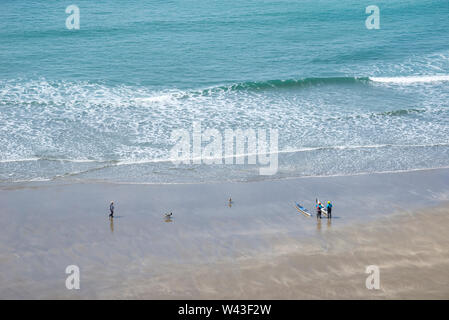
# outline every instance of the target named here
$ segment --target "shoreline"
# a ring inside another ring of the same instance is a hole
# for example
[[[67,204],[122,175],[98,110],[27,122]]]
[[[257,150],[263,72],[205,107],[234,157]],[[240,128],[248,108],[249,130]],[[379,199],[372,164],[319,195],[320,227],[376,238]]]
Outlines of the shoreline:
[[[309,281],[322,282],[321,275],[326,279],[325,270],[313,275],[313,270],[332,262],[341,267],[349,257],[349,269],[361,266],[351,258],[351,241],[371,244],[370,250],[389,262],[388,247],[351,231],[355,228],[370,230],[380,223],[375,235],[383,237],[382,228],[389,230],[388,221],[398,216],[411,216],[417,212],[427,212],[433,208],[441,212],[449,199],[449,169],[440,170],[387,174],[348,176],[234,183],[182,185],[131,185],[96,183],[54,183],[34,184],[11,188],[0,188],[0,266],[4,271],[0,278],[0,298],[39,299],[55,298],[70,299],[163,298],[265,298],[282,299],[337,298],[333,293],[342,283],[334,282],[330,288],[323,282],[320,293],[307,288]],[[311,210],[317,196],[322,200],[332,200],[334,205],[333,220],[328,222],[325,218],[318,224],[315,217],[307,218],[298,214],[294,207],[294,201],[299,201]],[[443,238],[437,238],[441,245],[435,244],[434,236],[440,236],[442,227],[449,227],[449,221],[440,218],[441,225],[431,225],[421,237],[430,246],[432,258],[438,251],[446,256],[448,246]],[[80,265],[82,290],[70,291],[65,288],[65,267],[73,264]],[[107,218],[109,200],[116,201],[116,217],[111,223]],[[390,245],[393,251],[403,245],[397,236]],[[173,220],[168,224],[163,217],[164,212],[173,212]],[[401,223],[405,230],[420,231],[406,221]],[[265,289],[260,291],[242,290],[243,284]],[[412,243],[417,239],[415,234],[406,232],[405,237]],[[366,298],[374,296],[352,295],[348,293],[343,298]],[[355,274],[342,274],[347,280],[354,281]],[[411,247],[407,254],[411,257],[419,253]],[[378,298],[390,298],[399,295],[383,294]],[[232,207],[227,206],[229,195],[234,200]],[[448,296],[445,290],[433,296]],[[292,248],[299,251],[300,255],[291,254]],[[357,277],[366,278],[363,269]],[[300,292],[315,292],[310,297]],[[335,279],[341,275],[330,273]],[[235,279],[227,284],[226,279]],[[417,267],[411,262],[410,268]],[[363,280],[361,290],[365,290]]]
[[[398,170],[392,170],[369,172],[363,172],[348,174],[315,175],[295,176],[288,177],[284,176],[276,178],[268,178],[261,180],[252,179],[250,180],[239,180],[221,181],[217,180],[209,181],[187,182],[150,182],[128,181],[123,181],[87,179],[78,179],[70,180],[58,177],[56,178],[28,180],[8,181],[0,181],[0,191],[10,189],[16,187],[28,187],[43,186],[49,184],[61,184],[65,185],[70,184],[93,184],[128,185],[156,186],[173,185],[199,185],[245,183],[271,182],[288,180],[311,179],[323,179],[339,177],[353,177],[360,176],[405,174],[416,172],[423,172],[442,171],[449,170],[449,166],[442,166],[444,167],[428,168],[422,168]]]

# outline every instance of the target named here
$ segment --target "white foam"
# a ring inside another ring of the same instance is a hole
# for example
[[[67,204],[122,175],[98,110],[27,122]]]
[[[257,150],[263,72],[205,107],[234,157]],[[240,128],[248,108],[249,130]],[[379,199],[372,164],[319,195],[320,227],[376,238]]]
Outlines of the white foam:
[[[101,162],[108,162],[105,160],[101,160],[81,159],[66,159],[60,158],[62,159],[38,158],[13,158],[9,159],[0,159],[0,163],[4,163],[25,162],[46,161],[72,162],[75,163],[87,163],[96,162],[94,163]]]
[[[388,148],[421,148],[442,147],[449,146],[449,143],[441,142],[443,143],[427,144],[387,144],[365,145],[347,145],[327,146],[315,147],[293,148],[289,148],[272,152],[252,153],[235,154],[212,157],[202,157],[168,158],[140,159],[139,160],[133,159],[125,159],[117,160],[116,166],[129,165],[134,165],[154,163],[174,162],[187,163],[193,161],[216,160],[232,158],[243,158],[252,156],[278,154],[296,153],[329,150],[348,150]]]
[[[429,147],[448,144],[447,99],[449,91],[437,85],[434,91],[429,85],[419,89],[418,94],[424,98],[416,105],[406,101],[396,106],[388,105],[386,113],[404,110],[424,110],[418,114],[393,116],[384,113],[376,102],[362,100],[357,90],[334,92],[319,88],[304,91],[258,92],[211,90],[207,95],[198,90],[154,89],[134,86],[113,86],[83,82],[17,81],[0,81],[0,105],[2,110],[0,119],[1,163],[10,170],[27,175],[41,174],[41,166],[33,166],[32,161],[50,161],[73,162],[62,166],[58,163],[48,165],[51,170],[76,171],[89,166],[83,162],[107,162],[109,166],[118,166],[149,163],[172,162],[169,151],[173,146],[170,136],[174,129],[187,129],[191,135],[192,121],[202,121],[203,128],[236,129],[257,128],[266,129],[271,128],[280,130],[279,153],[310,152],[311,156],[320,165],[320,158],[313,155],[314,150],[372,149],[365,154],[376,154],[375,149],[402,147]],[[449,81],[449,76],[392,77],[388,78],[374,77],[370,80],[381,82]],[[398,162],[404,163],[404,167],[414,167],[412,159],[398,152]],[[413,154],[417,161],[428,161],[425,152],[418,152]],[[416,91],[414,86],[403,86],[399,92]],[[303,173],[315,173],[315,168],[307,167]],[[255,154],[240,154],[225,157],[247,157]],[[356,100],[347,107],[342,101]],[[6,162],[19,162],[15,168]],[[29,168],[40,168],[37,173]],[[216,160],[208,157],[201,160]]]
[[[417,76],[395,77],[369,77],[370,80],[376,82],[386,83],[403,84],[424,83],[429,82],[436,82],[449,81],[449,75],[433,75],[431,76]]]
[[[1,163],[20,162],[28,162],[37,161],[40,159],[38,158],[14,158],[12,159],[1,159],[0,162]]]

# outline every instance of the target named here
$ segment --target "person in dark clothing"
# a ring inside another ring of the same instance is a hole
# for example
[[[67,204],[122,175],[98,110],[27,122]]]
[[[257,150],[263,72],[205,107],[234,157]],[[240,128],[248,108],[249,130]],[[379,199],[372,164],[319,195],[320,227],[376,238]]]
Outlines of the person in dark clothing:
[[[111,201],[110,206],[110,213],[109,217],[112,218],[113,218],[114,210],[114,203],[115,202]]]
[[[327,208],[328,218],[329,220],[331,217],[332,208],[332,204],[329,200],[327,203],[327,207],[325,208]]]
[[[317,214],[317,219],[321,219],[321,212],[322,206],[320,201],[316,206]]]

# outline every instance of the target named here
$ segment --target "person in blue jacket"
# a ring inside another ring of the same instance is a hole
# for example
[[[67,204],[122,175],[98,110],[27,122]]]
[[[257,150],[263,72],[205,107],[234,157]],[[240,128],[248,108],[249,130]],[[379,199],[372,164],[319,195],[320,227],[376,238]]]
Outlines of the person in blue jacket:
[[[329,200],[327,203],[326,210],[327,208],[328,219],[331,218],[332,206],[332,204]]]

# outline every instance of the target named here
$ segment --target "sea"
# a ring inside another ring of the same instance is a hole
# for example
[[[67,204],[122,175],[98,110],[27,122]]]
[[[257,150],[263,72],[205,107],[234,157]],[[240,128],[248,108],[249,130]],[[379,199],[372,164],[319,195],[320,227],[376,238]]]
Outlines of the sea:
[[[340,0],[153,0],[149,1],[87,0],[0,0],[0,183],[18,183],[34,181],[56,181],[159,184],[243,181],[410,171],[449,167],[449,0]],[[276,173],[261,176],[259,163],[176,163],[173,159],[173,132],[184,129],[191,133],[195,123],[221,133],[227,130],[276,130],[278,134],[276,154],[278,160]],[[367,26],[367,20],[379,22],[375,28]],[[79,16],[79,29],[72,23]]]

